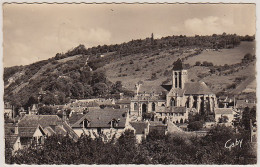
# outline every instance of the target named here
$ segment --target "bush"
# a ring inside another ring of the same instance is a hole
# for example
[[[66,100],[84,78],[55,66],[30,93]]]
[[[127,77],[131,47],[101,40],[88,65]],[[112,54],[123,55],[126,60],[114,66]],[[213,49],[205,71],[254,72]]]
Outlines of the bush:
[[[195,121],[193,122],[192,122],[188,124],[188,128],[189,130],[196,131],[200,130],[203,126],[203,121]]]

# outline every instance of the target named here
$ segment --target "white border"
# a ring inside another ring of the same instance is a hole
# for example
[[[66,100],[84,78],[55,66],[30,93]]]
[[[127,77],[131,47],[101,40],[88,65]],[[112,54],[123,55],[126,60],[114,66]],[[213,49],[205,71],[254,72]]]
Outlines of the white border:
[[[34,0],[0,0],[1,4],[1,8],[0,6],[1,11],[0,16],[1,20],[0,25],[2,32],[0,36],[1,50],[0,57],[3,59],[3,11],[2,7],[3,3],[98,3],[96,4],[105,3],[128,3],[126,4],[141,3],[147,4],[156,3],[164,3],[162,4],[173,3],[221,3],[225,4],[230,3],[255,3],[256,5],[256,48],[257,64],[256,62],[257,72],[256,76],[257,78],[257,97],[260,97],[260,92],[258,88],[258,84],[260,80],[259,77],[258,71],[260,70],[260,63],[258,60],[258,53],[260,53],[260,51],[258,47],[258,42],[260,38],[258,30],[259,24],[259,19],[258,17],[260,13],[260,9],[259,5],[260,3],[256,0],[227,0],[229,1],[221,0],[84,0],[68,0],[64,1],[60,0],[52,1],[54,0],[46,0],[42,1],[42,0],[38,1]],[[3,162],[5,162],[4,157],[4,119],[5,118],[1,117],[0,124],[1,129],[0,132],[0,146],[0,165],[3,166],[29,166],[27,167],[35,166],[39,166],[37,165],[8,165]],[[1,89],[0,98],[3,99],[3,95],[4,85],[2,77],[3,77],[3,68],[0,68],[1,81],[0,82]],[[173,166],[211,166],[209,167],[216,166],[243,166],[241,165],[170,165]],[[1,109],[1,114],[3,114],[3,110],[4,106],[3,100],[0,101]],[[42,165],[45,166],[79,166],[77,165]],[[260,159],[260,157],[258,153],[257,161],[259,165]],[[0,66],[3,67],[3,61],[0,61]],[[260,106],[260,105],[257,101],[257,111]],[[257,152],[259,153],[259,147],[259,143],[257,144],[258,148]],[[142,167],[148,165],[138,165],[138,166]],[[260,137],[259,132],[258,134],[258,142]],[[122,167],[126,165],[117,165],[118,166]],[[91,166],[89,165],[79,165],[82,166]],[[246,165],[249,166],[258,166],[256,165]],[[135,165],[128,165],[126,166],[137,166]],[[157,166],[165,166],[163,165],[154,165]],[[106,165],[99,165],[102,166],[108,166]],[[257,114],[257,117],[259,117],[259,114]],[[258,127],[260,127],[258,121]]]

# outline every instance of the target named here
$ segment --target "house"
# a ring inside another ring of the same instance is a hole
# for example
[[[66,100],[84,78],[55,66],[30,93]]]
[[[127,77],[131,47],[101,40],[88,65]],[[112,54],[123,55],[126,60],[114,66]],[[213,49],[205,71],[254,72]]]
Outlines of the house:
[[[131,127],[135,130],[134,131],[136,138],[137,143],[141,143],[143,138],[145,139],[146,137],[149,133],[149,123],[148,121],[146,122],[130,122]]]
[[[167,132],[168,127],[167,124],[161,123],[163,122],[155,121],[150,121],[149,126],[149,133],[154,132],[158,133],[162,135],[165,135]]]
[[[56,115],[25,115],[20,121],[18,124],[20,126],[29,126],[34,127],[38,125],[38,124],[42,127],[44,132],[47,135],[45,136],[50,136],[56,134],[66,136],[67,134],[75,141],[79,140],[78,139],[78,137],[76,134],[66,121],[66,118],[63,120]]]
[[[4,105],[4,115],[11,119],[15,117],[14,112],[14,107],[9,103],[7,101]]]
[[[187,122],[188,118],[188,109],[185,107],[178,107],[174,106],[176,107],[158,107],[158,111],[157,109],[155,117],[158,121],[162,121],[166,119],[167,117],[168,119],[168,120],[174,123],[182,123]]]
[[[119,106],[121,108],[119,109],[124,109],[125,108],[130,109],[130,106],[131,100],[127,99],[122,99],[118,100],[115,104]]]
[[[215,121],[218,123],[225,123],[227,125],[232,125],[232,122],[234,118],[235,113],[234,109],[230,108],[215,108]]]
[[[4,129],[5,127],[5,149],[10,149],[10,150],[12,154],[12,155],[17,151],[22,148],[20,138],[18,134],[18,127],[14,125],[16,124],[11,123],[5,124]]]
[[[256,106],[256,103],[254,102],[250,102],[247,100],[236,100],[235,104],[235,108],[241,111],[245,110],[243,109],[247,107],[249,108],[252,108]]]
[[[46,135],[46,134],[43,129],[41,125],[39,124],[33,124],[25,119],[23,119],[27,117],[25,115],[20,121],[16,127],[15,132],[16,135],[17,133],[20,138],[21,145],[21,149],[22,149],[29,146],[36,146],[40,145],[44,143],[44,139]]]
[[[83,134],[89,135],[93,138],[97,137],[98,136],[102,136],[107,139],[111,139],[114,135],[117,139],[125,130],[129,121],[128,120],[128,114],[126,109],[119,109],[105,108],[103,109],[89,109],[89,111],[85,114],[74,114],[69,118],[69,122],[72,128],[78,136],[85,135]]]

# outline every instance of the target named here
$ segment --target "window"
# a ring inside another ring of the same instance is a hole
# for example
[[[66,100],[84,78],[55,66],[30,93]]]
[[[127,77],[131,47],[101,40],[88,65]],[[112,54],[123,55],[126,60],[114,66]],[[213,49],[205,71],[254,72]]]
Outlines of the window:
[[[152,106],[152,111],[155,111],[155,103],[153,101]]]
[[[100,134],[102,133],[100,126],[98,129],[97,127],[97,133]]]
[[[134,109],[135,111],[138,110],[138,104],[136,103],[134,103]]]

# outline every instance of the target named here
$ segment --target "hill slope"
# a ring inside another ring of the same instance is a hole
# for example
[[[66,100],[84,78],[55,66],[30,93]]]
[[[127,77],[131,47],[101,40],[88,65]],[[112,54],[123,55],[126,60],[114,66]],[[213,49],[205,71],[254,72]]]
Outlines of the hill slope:
[[[134,85],[141,80],[149,87],[153,86],[155,88],[163,83],[168,83],[171,79],[172,64],[179,58],[189,66],[189,79],[195,81],[204,80],[216,93],[223,91],[236,94],[246,89],[254,92],[255,60],[241,62],[245,54],[250,53],[254,55],[255,42],[240,42],[246,40],[252,41],[252,38],[241,37],[234,35],[218,35],[216,36],[201,36],[191,37],[179,36],[165,37],[161,39],[154,39],[134,40],[119,45],[101,46],[86,49],[82,44],[64,54],[59,53],[54,57],[47,60],[41,61],[25,66],[17,66],[4,69],[4,79],[5,89],[4,95],[5,101],[9,101],[16,105],[28,106],[32,103],[37,101],[39,91],[44,90],[45,94],[40,100],[46,104],[62,104],[72,98],[111,97],[122,91],[131,96],[134,89]],[[201,61],[202,66],[194,66],[195,61]],[[202,64],[206,60],[214,64]],[[232,91],[236,86],[240,91]],[[220,59],[223,55],[226,59]]]

